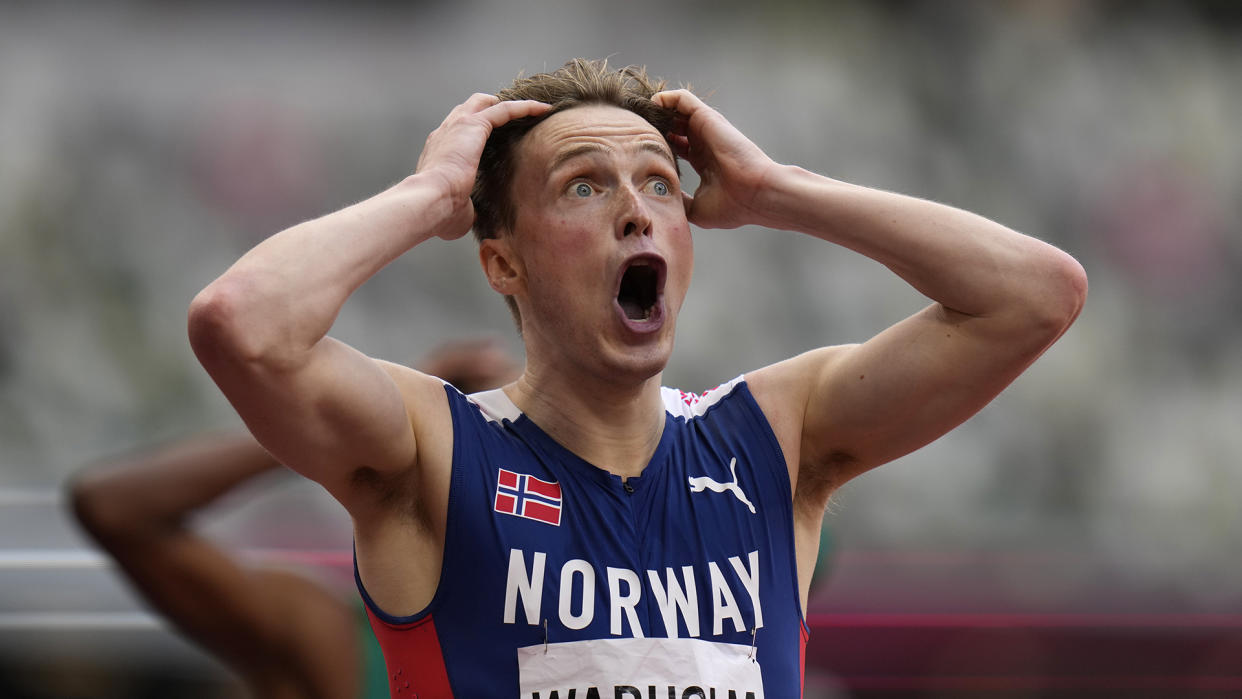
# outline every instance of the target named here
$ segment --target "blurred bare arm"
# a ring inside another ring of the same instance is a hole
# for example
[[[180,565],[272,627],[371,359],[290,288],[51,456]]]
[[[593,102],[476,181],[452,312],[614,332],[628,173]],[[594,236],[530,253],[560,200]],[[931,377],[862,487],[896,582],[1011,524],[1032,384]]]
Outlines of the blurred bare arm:
[[[75,515],[84,528],[109,553],[140,594],[173,625],[241,675],[262,696],[352,696],[357,681],[354,654],[343,651],[354,643],[351,612],[343,602],[310,580],[288,571],[247,565],[190,528],[188,521],[192,514],[244,482],[282,467],[246,433],[205,435],[125,458],[94,465],[75,476],[67,485]],[[317,691],[285,694],[290,688],[310,682],[321,686]]]

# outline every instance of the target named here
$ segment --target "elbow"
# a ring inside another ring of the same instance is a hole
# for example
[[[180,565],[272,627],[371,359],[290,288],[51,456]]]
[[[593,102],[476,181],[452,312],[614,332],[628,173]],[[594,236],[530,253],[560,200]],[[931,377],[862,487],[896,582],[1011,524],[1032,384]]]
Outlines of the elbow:
[[[64,486],[64,493],[74,517],[81,527],[96,541],[103,545],[122,536],[127,528],[124,515],[126,507],[119,502],[108,475],[89,472],[74,475],[67,480]]]
[[[260,327],[249,320],[244,300],[247,296],[243,284],[226,276],[216,280],[197,295],[190,304],[187,321],[188,338],[192,349],[199,360],[209,372],[222,362],[244,362],[255,359],[262,355],[260,336],[247,330],[251,327]]]
[[[187,326],[190,344],[196,354],[209,353],[228,344],[230,339],[236,335],[234,329],[238,324],[238,309],[234,299],[236,294],[230,292],[228,283],[220,278],[198,293],[189,306]]]
[[[1080,314],[1086,302],[1089,286],[1086,271],[1077,260],[1065,252],[1057,250],[1056,270],[1053,274],[1057,289],[1056,293],[1058,316],[1061,320],[1063,330],[1069,327]]]
[[[88,477],[82,474],[75,474],[65,481],[63,488],[64,495],[76,521],[89,531],[94,531],[91,525],[95,518],[97,500],[95,496],[96,490]]]
[[[1048,339],[1049,344],[1059,338],[1075,321],[1084,307],[1088,292],[1088,281],[1086,272],[1080,263],[1070,255],[1053,247],[1041,269],[1040,282],[1029,298],[1034,323]]]

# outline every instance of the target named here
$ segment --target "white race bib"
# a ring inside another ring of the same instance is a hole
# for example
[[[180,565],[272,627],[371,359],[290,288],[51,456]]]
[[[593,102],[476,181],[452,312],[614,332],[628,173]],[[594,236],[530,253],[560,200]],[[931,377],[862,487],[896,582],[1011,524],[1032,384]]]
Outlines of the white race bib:
[[[589,640],[523,647],[518,649],[520,699],[763,699],[762,674],[749,646],[682,638],[626,638]]]

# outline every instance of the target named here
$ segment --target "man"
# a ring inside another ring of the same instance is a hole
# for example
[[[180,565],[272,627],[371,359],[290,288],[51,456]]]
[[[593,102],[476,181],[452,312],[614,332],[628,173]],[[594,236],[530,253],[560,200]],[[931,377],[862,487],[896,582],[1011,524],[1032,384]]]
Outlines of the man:
[[[317,579],[274,561],[247,562],[189,526],[191,516],[241,485],[282,467],[249,434],[213,434],[199,436],[88,467],[67,485],[78,521],[113,558],[144,599],[184,634],[232,669],[256,698],[369,699],[390,696],[383,658],[359,604]],[[485,390],[511,381],[518,369],[496,343],[482,340],[450,343],[437,349],[420,363],[420,368],[465,391]]]
[[[724,118],[686,90],[664,91],[641,71],[576,59],[552,74],[521,79],[499,96],[476,94],[453,110],[426,142],[414,175],[368,200],[279,233],[255,247],[195,299],[190,311],[190,339],[201,361],[265,447],[296,470],[324,485],[353,516],[358,581],[386,656],[393,696],[649,697],[797,696],[806,630],[802,620],[824,509],[832,492],[853,477],[929,443],[984,406],[1066,330],[1084,303],[1087,282],[1079,264],[1057,249],[962,210],[847,184],[773,162]],[[758,225],[808,234],[879,260],[934,303],[862,344],[825,347],[738,377],[700,397],[660,388],[692,267],[691,223],[705,229]],[[411,369],[371,359],[326,335],[348,295],[389,261],[430,238],[456,239],[477,226],[481,264],[491,287],[509,300],[526,347],[526,370],[513,384],[468,399]],[[697,170],[702,184],[692,195],[680,189],[678,156]]]

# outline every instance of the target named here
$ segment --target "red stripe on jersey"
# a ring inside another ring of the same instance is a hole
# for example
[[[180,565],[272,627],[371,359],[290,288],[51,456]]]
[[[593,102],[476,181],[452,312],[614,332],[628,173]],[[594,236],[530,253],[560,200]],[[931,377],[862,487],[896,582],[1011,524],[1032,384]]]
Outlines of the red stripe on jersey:
[[[805,675],[806,663],[805,659],[806,653],[806,647],[809,640],[809,633],[805,623],[799,623],[799,656],[800,680],[800,695],[805,697]]]
[[[436,629],[431,615],[407,625],[391,625],[378,618],[368,606],[366,610],[370,624],[384,653],[391,697],[453,698]]]

